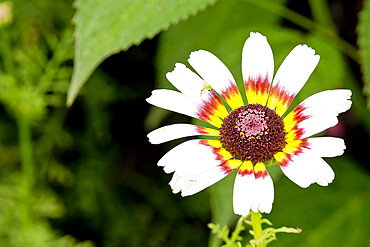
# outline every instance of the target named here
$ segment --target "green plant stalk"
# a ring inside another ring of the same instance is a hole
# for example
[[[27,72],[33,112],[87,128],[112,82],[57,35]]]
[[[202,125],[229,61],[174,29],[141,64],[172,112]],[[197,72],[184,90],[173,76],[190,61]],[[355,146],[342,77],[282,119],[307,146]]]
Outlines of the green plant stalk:
[[[11,52],[9,35],[8,30],[6,27],[2,27],[1,26],[0,31],[1,49],[2,57],[4,68],[5,73],[6,73],[15,77],[14,68],[14,66]]]
[[[254,239],[256,240],[260,238],[263,232],[262,233],[261,217],[261,213],[259,212],[256,213],[251,210],[251,218],[252,226],[254,234]],[[259,243],[258,242],[257,247],[265,247],[266,245],[266,243],[264,242],[263,243]]]
[[[346,66],[345,69],[346,70],[345,75],[344,86],[352,91],[352,95],[353,94],[351,98],[353,103],[352,106],[352,110],[353,112],[364,127],[365,130],[368,134],[370,137],[370,115],[368,110],[366,107],[366,100],[363,95],[360,86],[356,83],[356,79],[354,77],[353,73],[350,71],[349,66]]]
[[[323,26],[328,28],[333,31],[336,32],[334,23],[333,23],[329,7],[327,1],[317,0],[308,0],[313,18],[316,22]]]
[[[42,92],[44,92],[48,91],[50,86],[53,82],[52,81],[57,74],[59,69],[60,69],[60,65],[64,60],[66,57],[66,53],[68,53],[69,49],[72,49],[73,45],[73,39],[69,37],[71,37],[73,33],[73,31],[68,28],[63,32],[62,36],[53,51],[53,54],[51,58],[46,65],[44,71],[46,72],[42,74],[38,84],[37,89]]]
[[[22,116],[17,116],[17,123],[18,133],[19,147],[21,167],[21,175],[19,184],[19,188],[22,202],[20,206],[21,213],[22,217],[21,216],[22,225],[26,227],[30,225],[32,218],[32,193],[34,185],[34,166],[32,158],[32,144],[31,129],[29,121]],[[11,46],[8,29],[6,27],[2,27],[0,30],[1,54],[3,62],[4,68],[5,73],[12,76],[16,81],[16,75],[13,61],[11,51]]]
[[[234,231],[231,236],[230,241],[231,244],[235,244],[238,239],[240,234],[245,228],[243,225],[246,218],[247,217],[241,217],[238,221]]]
[[[21,116],[17,119],[17,124],[19,136],[19,143],[21,167],[21,172],[20,190],[22,197],[23,202],[22,205],[22,222],[24,226],[28,226],[31,222],[32,218],[32,191],[33,193],[35,171],[32,156],[32,143],[31,128],[30,124],[27,119],[26,119]]]

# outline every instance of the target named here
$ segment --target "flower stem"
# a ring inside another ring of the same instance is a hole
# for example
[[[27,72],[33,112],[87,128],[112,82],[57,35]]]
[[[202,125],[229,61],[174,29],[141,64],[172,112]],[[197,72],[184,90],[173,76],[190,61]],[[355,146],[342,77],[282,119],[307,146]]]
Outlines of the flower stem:
[[[5,73],[9,74],[10,75],[15,76],[14,70],[14,66],[11,52],[10,41],[9,33],[7,27],[1,27],[0,30],[0,40],[2,48],[1,48],[3,64]]]
[[[261,213],[259,212],[256,213],[251,210],[251,218],[252,226],[254,234],[254,239],[257,240],[261,237],[262,233],[261,217]],[[266,245],[267,244],[263,241],[264,242],[257,242],[257,247],[265,247]]]
[[[20,186],[20,191],[23,199],[22,208],[22,218],[24,226],[28,226],[31,221],[32,217],[32,203],[31,201],[34,184],[34,166],[32,158],[32,144],[31,129],[30,124],[26,119],[21,116],[17,119],[17,123],[19,135],[19,144],[21,164],[22,173],[21,177]]]

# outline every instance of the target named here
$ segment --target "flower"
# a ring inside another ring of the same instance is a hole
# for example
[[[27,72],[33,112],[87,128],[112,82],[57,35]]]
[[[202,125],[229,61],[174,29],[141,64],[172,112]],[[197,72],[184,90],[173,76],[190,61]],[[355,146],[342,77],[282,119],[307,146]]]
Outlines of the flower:
[[[174,193],[181,192],[182,196],[192,195],[210,186],[237,169],[237,173],[234,185],[233,198],[234,213],[246,216],[250,211],[270,213],[274,197],[274,189],[272,180],[265,167],[274,159],[288,178],[304,189],[314,182],[325,187],[334,180],[334,172],[322,157],[332,157],[342,155],[345,148],[344,142],[341,138],[327,137],[309,137],[337,124],[337,116],[351,107],[351,90],[340,89],[324,91],[313,95],[302,102],[289,113],[285,114],[293,99],[304,85],[319,62],[319,55],[315,55],[315,51],[306,45],[298,45],[287,56],[273,79],[274,65],[273,54],[265,36],[258,33],[250,33],[250,37],[246,40],[242,53],[242,73],[248,104],[244,104],[241,94],[230,71],[218,58],[209,52],[202,50],[192,52],[188,61],[199,75],[193,72],[184,65],[177,62],[173,71],[166,74],[167,79],[181,92],[163,89],[154,90],[147,100],[152,105],[199,119],[210,124],[214,127],[206,127],[187,124],[175,124],[159,128],[148,134],[149,141],[154,144],[158,144],[179,138],[192,136],[203,135],[206,139],[194,139],[183,142],[165,154],[158,163],[166,173],[174,173],[170,185]]]

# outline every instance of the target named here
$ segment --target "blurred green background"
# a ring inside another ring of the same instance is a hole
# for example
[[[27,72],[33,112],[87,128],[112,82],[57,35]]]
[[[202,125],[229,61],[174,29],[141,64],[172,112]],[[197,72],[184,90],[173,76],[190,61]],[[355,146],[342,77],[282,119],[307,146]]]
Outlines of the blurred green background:
[[[165,77],[165,73],[172,70],[176,62],[185,63],[191,51],[202,49],[211,51],[229,67],[237,82],[241,86],[241,53],[244,42],[251,31],[259,31],[267,37],[274,53],[276,70],[288,53],[298,44],[309,44],[321,57],[318,66],[293,103],[297,104],[309,95],[326,89],[349,88],[353,93],[353,105],[350,111],[340,115],[338,125],[328,130],[323,134],[345,138],[347,149],[343,157],[327,159],[337,176],[329,187],[313,185],[303,190],[282,175],[278,167],[272,167],[275,190],[275,200],[271,214],[265,216],[277,227],[286,226],[303,228],[303,232],[296,235],[281,234],[270,246],[367,246],[370,233],[370,204],[369,155],[370,114],[367,105],[370,83],[370,1],[320,0],[257,0],[180,0],[176,1],[156,0],[145,1],[93,0],[15,0],[0,3],[0,246],[10,247],[69,246],[220,246],[220,242],[209,231],[206,224],[211,222],[234,227],[237,219],[232,210],[232,196],[233,174],[201,193],[185,198],[172,194],[168,183],[172,177],[155,164],[168,150],[184,140],[151,146],[146,136],[149,131],[167,124],[192,121],[187,117],[150,106],[145,100],[154,88],[173,88]],[[67,93],[70,106],[66,107]],[[9,13],[11,22],[5,19]]]

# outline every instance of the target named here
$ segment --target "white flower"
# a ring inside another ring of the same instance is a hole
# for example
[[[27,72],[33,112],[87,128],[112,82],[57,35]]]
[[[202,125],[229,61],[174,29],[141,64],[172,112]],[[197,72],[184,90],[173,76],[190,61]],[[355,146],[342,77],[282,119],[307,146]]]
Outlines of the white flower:
[[[266,162],[275,159],[286,176],[304,189],[314,182],[325,187],[334,180],[334,172],[322,158],[342,155],[345,148],[344,142],[341,138],[327,137],[309,137],[337,124],[337,116],[351,107],[351,91],[342,89],[325,91],[313,95],[305,100],[283,118],[284,114],[319,62],[319,57],[314,50],[306,45],[298,45],[289,53],[273,78],[274,64],[272,51],[265,37],[258,33],[251,33],[244,46],[242,54],[242,73],[248,104],[244,104],[239,90],[231,73],[217,57],[204,50],[192,52],[188,61],[198,74],[194,73],[183,64],[178,63],[172,72],[167,73],[167,78],[180,92],[162,89],[154,90],[147,100],[150,104],[208,122],[214,127],[210,128],[188,124],[174,124],[157,129],[148,134],[150,143],[157,144],[183,137],[204,135],[207,139],[196,139],[187,141],[175,147],[162,157],[157,164],[167,173],[174,173],[170,185],[174,193],[181,192],[182,196],[192,195],[217,182],[234,170],[238,169],[234,187],[233,201],[235,213],[245,216],[251,211],[270,213],[274,197],[273,183],[265,167]],[[222,97],[229,107],[224,106],[218,95]]]

